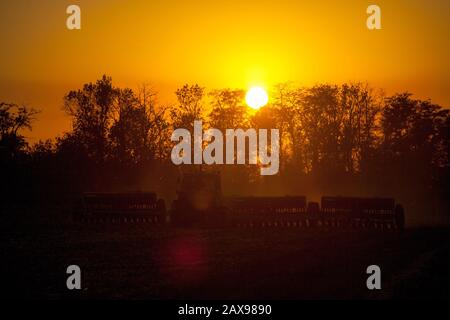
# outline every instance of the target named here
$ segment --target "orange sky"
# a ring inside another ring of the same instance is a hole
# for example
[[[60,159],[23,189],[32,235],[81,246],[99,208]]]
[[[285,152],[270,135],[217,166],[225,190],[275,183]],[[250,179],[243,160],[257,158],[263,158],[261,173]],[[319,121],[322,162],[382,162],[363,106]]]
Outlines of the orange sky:
[[[420,98],[429,98],[445,106],[450,106],[450,0],[397,0],[393,1],[261,0],[163,0],[104,0],[64,1],[41,0],[29,1],[17,0],[13,2],[0,2],[0,36],[2,47],[0,54],[0,101],[24,103],[42,110],[32,132],[26,133],[30,141],[53,137],[70,128],[69,120],[61,110],[62,97],[69,90],[81,87],[83,83],[94,81],[104,74],[111,75],[116,85],[134,88],[143,83],[149,83],[159,92],[161,102],[173,101],[173,92],[184,83],[197,83],[210,89],[229,87],[247,88],[256,83],[268,87],[280,82],[292,81],[301,86],[324,82],[367,81],[373,86],[383,88],[389,93],[408,90]],[[382,14],[382,30],[371,31],[366,28],[366,8],[371,3],[379,4]],[[79,4],[82,15],[82,29],[78,31],[66,30],[66,7],[71,4]]]

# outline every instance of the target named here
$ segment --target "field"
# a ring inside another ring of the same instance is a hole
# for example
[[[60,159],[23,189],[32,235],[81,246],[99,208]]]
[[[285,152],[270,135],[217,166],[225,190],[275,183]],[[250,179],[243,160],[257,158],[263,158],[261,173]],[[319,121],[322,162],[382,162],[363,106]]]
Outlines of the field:
[[[1,270],[3,277],[3,293],[10,297],[57,299],[87,299],[91,298],[112,299],[356,299],[423,298],[450,298],[450,231],[445,228],[425,228],[407,229],[401,233],[354,230],[263,229],[181,229],[128,224],[124,225],[67,225],[56,228],[47,226],[33,227],[2,228]],[[79,265],[82,271],[82,290],[70,291],[66,289],[66,267],[72,264]],[[382,273],[382,290],[369,291],[366,286],[366,267],[374,264],[379,265]]]

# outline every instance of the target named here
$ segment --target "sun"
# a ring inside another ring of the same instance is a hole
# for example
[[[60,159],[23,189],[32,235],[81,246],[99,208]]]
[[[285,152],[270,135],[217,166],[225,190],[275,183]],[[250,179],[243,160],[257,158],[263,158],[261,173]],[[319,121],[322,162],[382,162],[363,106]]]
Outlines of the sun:
[[[268,103],[268,95],[266,91],[266,90],[261,87],[253,87],[248,90],[248,91],[245,98],[247,105],[253,109],[257,110],[264,106]]]

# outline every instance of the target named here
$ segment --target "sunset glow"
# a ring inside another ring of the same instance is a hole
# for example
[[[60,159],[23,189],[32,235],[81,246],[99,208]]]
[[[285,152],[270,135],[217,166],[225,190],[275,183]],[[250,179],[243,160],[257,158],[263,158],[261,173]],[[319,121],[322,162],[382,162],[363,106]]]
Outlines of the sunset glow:
[[[419,3],[404,0],[379,2],[383,10],[383,30],[371,31],[366,28],[367,1],[295,1],[291,0],[271,1],[229,1],[213,2],[204,0],[144,1],[130,0],[125,7],[122,2],[94,1],[80,1],[82,25],[81,30],[69,31],[66,27],[66,7],[49,0],[32,2],[20,1],[0,3],[3,18],[0,22],[4,49],[0,63],[0,95],[3,101],[21,102],[43,110],[32,131],[27,134],[29,141],[50,138],[70,129],[70,122],[61,109],[61,100],[68,91],[107,74],[113,78],[116,85],[134,88],[147,83],[157,90],[160,103],[174,103],[176,89],[186,83],[197,83],[208,89],[241,88],[262,83],[268,91],[276,84],[291,81],[300,86],[310,86],[320,82],[341,83],[352,81],[362,81],[390,93],[407,90],[424,99],[428,98],[447,107],[450,103],[448,43],[449,1],[436,1]]]

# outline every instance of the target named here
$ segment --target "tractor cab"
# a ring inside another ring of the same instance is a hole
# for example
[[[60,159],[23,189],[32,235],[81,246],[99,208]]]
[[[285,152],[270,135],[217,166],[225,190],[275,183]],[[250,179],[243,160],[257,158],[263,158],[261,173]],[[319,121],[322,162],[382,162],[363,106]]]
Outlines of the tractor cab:
[[[222,197],[220,173],[216,172],[202,172],[188,173],[183,174],[180,180],[177,192],[177,199],[173,202],[171,210],[171,219],[176,225],[187,226],[202,224],[214,225],[222,223],[226,212],[222,206]]]

